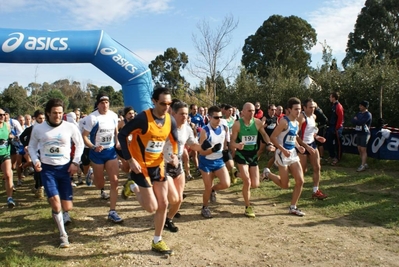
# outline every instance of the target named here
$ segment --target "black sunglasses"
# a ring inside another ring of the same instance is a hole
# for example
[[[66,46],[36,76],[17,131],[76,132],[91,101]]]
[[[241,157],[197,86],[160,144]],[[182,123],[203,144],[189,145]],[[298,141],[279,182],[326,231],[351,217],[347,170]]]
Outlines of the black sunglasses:
[[[0,114],[0,116],[5,116],[5,114]]]
[[[212,118],[216,119],[220,119],[224,117],[220,116],[213,116]]]
[[[169,106],[173,103],[171,102],[158,102],[160,105],[165,106]]]

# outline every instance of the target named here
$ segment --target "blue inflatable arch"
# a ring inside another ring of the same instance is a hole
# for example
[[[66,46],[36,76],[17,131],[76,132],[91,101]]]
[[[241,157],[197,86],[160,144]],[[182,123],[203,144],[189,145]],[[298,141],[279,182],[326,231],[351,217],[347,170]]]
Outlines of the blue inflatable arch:
[[[133,53],[113,39],[103,31],[99,30],[89,31],[62,31],[40,30],[0,29],[0,42],[1,46],[0,55],[0,63],[91,63],[120,84],[122,88],[125,106],[132,106],[136,111],[140,112],[152,106],[151,98],[152,90],[152,84],[151,73],[147,66],[140,61]]]

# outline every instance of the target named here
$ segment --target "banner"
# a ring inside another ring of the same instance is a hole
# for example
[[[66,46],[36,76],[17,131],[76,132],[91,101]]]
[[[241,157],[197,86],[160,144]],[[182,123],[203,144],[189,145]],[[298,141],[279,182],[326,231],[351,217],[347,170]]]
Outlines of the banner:
[[[100,30],[88,31],[62,31],[40,30],[0,29],[0,63],[91,63],[117,82],[122,85],[122,89],[125,106],[132,106],[136,111],[140,112],[152,106],[151,97],[153,87],[151,73],[147,65],[145,64],[129,50],[114,40],[104,32]]]
[[[380,129],[372,128],[371,131],[371,136],[368,145],[367,149],[368,157],[387,160],[399,160],[399,132],[392,132],[387,129]],[[358,153],[356,141],[356,137],[357,133],[354,129],[344,129],[342,137],[342,143],[343,153],[359,154]]]

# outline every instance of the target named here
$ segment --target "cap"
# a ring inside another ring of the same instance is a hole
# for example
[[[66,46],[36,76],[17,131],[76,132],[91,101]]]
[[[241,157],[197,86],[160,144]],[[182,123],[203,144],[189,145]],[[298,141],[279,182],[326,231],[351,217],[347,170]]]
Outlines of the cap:
[[[1,108],[3,109],[5,113],[10,114],[10,110],[8,108],[4,107],[5,108]]]
[[[365,100],[364,100],[360,102],[360,105],[364,106],[366,108],[370,107],[369,106],[369,102]]]

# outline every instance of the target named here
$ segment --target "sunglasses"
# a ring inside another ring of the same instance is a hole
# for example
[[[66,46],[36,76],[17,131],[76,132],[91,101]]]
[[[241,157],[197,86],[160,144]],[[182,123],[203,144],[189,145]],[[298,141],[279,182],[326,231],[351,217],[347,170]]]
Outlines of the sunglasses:
[[[173,102],[157,102],[162,106],[170,106],[172,103]]]
[[[0,114],[0,116],[5,116],[5,114]]]
[[[223,117],[221,116],[214,116],[211,118],[217,119],[221,119]]]

